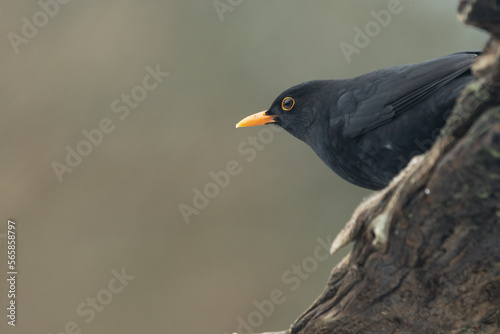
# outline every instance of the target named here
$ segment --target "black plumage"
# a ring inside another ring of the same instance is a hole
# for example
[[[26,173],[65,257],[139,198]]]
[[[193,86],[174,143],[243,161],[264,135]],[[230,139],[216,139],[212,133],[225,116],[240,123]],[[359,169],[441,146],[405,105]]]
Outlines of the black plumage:
[[[473,79],[470,69],[471,64],[481,52],[475,51],[468,51],[449,55],[421,63],[391,67],[379,70],[350,79],[338,80],[319,80],[306,82],[293,87],[280,94],[267,111],[253,115],[241,121],[237,126],[248,126],[272,123],[282,127],[294,136],[308,144],[331,169],[344,179],[361,187],[372,189],[384,188],[396,174],[407,165],[412,156],[420,154],[429,149],[442,128],[462,89]]]

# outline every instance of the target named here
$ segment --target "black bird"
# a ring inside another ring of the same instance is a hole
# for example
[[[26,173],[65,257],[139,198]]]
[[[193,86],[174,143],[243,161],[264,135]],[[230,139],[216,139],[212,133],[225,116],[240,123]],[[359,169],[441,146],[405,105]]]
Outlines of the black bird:
[[[235,127],[244,127],[271,123],[280,126],[294,136],[308,144],[325,163],[336,173],[349,182],[368,189],[380,189],[386,186],[397,173],[406,166],[412,156],[420,154],[429,149],[439,133],[464,86],[473,80],[470,67],[480,51],[464,51],[420,63],[385,68],[355,78],[340,80],[318,80],[306,82],[290,88],[279,95],[268,110],[249,116],[238,123]]]

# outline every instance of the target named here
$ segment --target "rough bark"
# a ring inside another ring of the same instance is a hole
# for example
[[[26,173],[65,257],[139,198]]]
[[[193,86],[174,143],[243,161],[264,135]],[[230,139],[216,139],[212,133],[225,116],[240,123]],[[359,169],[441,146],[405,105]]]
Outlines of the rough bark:
[[[331,246],[334,251],[351,241],[356,241],[352,252],[335,267],[323,293],[295,322],[286,333],[500,333],[500,43],[500,2],[491,0],[467,0],[459,3],[459,18],[463,21],[489,31],[492,37],[485,49],[485,54],[472,66],[477,80],[464,91],[438,140],[429,152],[417,158],[385,189],[374,194],[357,208],[352,218]]]

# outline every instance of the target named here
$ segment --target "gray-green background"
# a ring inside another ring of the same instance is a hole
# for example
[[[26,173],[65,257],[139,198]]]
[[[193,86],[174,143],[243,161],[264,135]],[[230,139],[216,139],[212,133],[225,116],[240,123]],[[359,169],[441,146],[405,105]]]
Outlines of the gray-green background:
[[[254,302],[269,299],[272,291],[280,290],[284,296],[253,330],[261,332],[286,328],[321,293],[331,270],[347,251],[324,260],[317,238],[333,238],[368,191],[349,185],[332,173],[306,145],[286,133],[276,133],[250,163],[237,149],[264,128],[234,129],[235,123],[247,115],[267,108],[281,91],[302,81],[324,78],[346,78],[388,66],[422,61],[461,50],[481,48],[488,36],[457,21],[455,11],[457,1],[401,1],[402,10],[347,62],[339,46],[342,42],[354,44],[355,27],[363,28],[375,18],[369,12],[387,9],[388,1],[220,1],[235,5],[220,18],[211,1],[68,1],[15,53],[7,34],[22,35],[23,16],[33,23],[33,15],[42,10],[38,2],[3,2],[0,14],[0,98],[0,272],[7,276],[7,218],[17,223],[17,328],[7,326],[7,280],[0,280],[0,333],[60,333],[73,321],[83,333],[230,333],[237,330],[238,318],[259,320]],[[54,161],[65,163],[66,145],[74,149],[85,138],[81,131],[94,129],[107,117],[115,127],[60,183],[52,167]],[[242,169],[187,225],[179,210],[179,204],[193,205],[194,188],[201,189],[212,180],[209,173],[221,171],[234,159]],[[147,66],[157,67],[170,74],[123,120],[111,109],[113,101],[143,83]],[[76,312],[79,305],[94,297],[112,297],[92,321]],[[121,268],[134,277],[120,293],[110,294],[108,283]],[[289,273],[295,265],[309,265],[307,276]],[[282,277],[294,278],[294,285]]]

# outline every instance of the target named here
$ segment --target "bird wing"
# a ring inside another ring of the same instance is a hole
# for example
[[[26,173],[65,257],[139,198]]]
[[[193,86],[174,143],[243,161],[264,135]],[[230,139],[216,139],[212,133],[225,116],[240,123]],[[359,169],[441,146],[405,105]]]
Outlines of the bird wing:
[[[331,112],[330,125],[334,126],[343,123],[343,135],[352,138],[370,131],[386,123],[398,115],[406,111],[416,104],[448,83],[469,70],[474,58],[481,52],[475,51],[467,51],[453,54],[417,64],[398,66],[384,69],[363,75],[355,79],[354,87],[346,88],[339,96],[336,106],[336,112]]]

